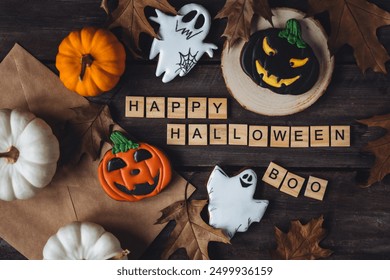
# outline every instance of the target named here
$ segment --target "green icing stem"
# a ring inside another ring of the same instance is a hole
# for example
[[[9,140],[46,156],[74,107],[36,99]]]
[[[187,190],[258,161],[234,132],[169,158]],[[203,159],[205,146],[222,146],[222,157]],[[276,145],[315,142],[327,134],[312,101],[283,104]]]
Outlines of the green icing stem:
[[[131,149],[137,149],[139,146],[139,144],[133,142],[125,137],[122,133],[118,131],[113,131],[110,137],[110,139],[113,143],[112,153],[115,154],[116,154],[120,152],[126,152]]]
[[[281,38],[286,38],[289,43],[293,45],[296,45],[297,47],[302,49],[307,47],[307,45],[303,40],[301,36],[301,30],[299,22],[295,19],[289,19],[286,23],[286,28],[279,32],[278,36]]]

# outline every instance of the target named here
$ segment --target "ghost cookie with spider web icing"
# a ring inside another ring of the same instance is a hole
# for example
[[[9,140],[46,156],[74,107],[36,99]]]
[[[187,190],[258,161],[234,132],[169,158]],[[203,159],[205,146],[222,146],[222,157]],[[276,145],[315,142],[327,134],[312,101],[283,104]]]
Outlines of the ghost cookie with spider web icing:
[[[156,9],[157,17],[150,17],[151,20],[159,24],[158,37],[153,40],[150,52],[149,59],[153,59],[159,54],[159,58],[156,70],[156,76],[158,77],[164,74],[162,80],[165,83],[171,81],[178,75],[181,77],[185,76],[196,64],[206,51],[210,58],[213,56],[213,50],[217,49],[217,45],[203,42],[209,31],[211,23],[211,19],[207,10],[203,7],[197,4],[187,4],[181,8],[176,16],[167,15]]]
[[[209,210],[209,224],[215,228],[221,228],[231,239],[236,232],[246,232],[252,222],[260,222],[264,214],[269,203],[268,200],[259,200],[253,199],[257,183],[257,177],[255,172],[251,169],[247,169],[235,176],[230,177],[218,166],[215,167],[209,178],[207,185],[207,189],[209,197],[208,212]]]

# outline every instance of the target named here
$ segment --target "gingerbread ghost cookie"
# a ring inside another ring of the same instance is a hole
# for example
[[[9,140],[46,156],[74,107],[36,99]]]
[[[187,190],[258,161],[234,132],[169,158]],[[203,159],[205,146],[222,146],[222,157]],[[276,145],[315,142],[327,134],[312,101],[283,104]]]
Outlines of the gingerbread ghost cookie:
[[[269,203],[268,200],[259,200],[253,199],[257,183],[257,177],[255,172],[250,169],[245,170],[236,176],[230,177],[218,166],[216,166],[210,176],[207,185],[209,200],[208,210],[209,212],[209,224],[215,228],[223,229],[228,236],[232,238],[236,232],[246,232],[252,222],[259,222],[263,216]]]
[[[156,9],[157,17],[150,17],[151,20],[159,24],[158,38],[154,38],[150,52],[149,59],[153,59],[159,54],[159,58],[156,71],[156,76],[159,77],[164,73],[162,80],[165,84],[172,80],[178,75],[182,77],[186,75],[196,64],[206,51],[210,58],[213,56],[213,50],[217,49],[216,45],[203,42],[209,31],[211,23],[211,19],[207,10],[203,7],[197,4],[187,4],[181,8],[176,16],[167,15]]]

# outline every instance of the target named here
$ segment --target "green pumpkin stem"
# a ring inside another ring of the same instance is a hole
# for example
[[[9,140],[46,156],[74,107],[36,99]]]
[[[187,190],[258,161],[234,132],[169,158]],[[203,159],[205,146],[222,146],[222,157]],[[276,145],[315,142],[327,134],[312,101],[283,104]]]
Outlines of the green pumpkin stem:
[[[302,49],[307,47],[307,45],[303,40],[301,36],[301,30],[300,23],[295,19],[289,19],[286,23],[286,28],[279,32],[278,36],[281,38],[285,38],[290,44],[295,45],[297,47]]]
[[[115,154],[116,154],[120,152],[126,152],[131,149],[137,149],[139,146],[139,144],[133,142],[125,137],[122,133],[118,131],[113,131],[110,137],[110,139],[113,143],[112,153]]]

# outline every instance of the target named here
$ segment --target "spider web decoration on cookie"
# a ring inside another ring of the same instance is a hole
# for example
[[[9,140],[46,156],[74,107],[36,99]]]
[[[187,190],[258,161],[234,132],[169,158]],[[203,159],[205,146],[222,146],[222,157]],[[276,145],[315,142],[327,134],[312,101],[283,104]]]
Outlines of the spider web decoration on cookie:
[[[190,48],[188,54],[184,55],[183,53],[179,52],[180,56],[180,62],[176,64],[180,67],[174,72],[180,71],[183,76],[187,74],[196,64],[198,61],[196,58],[197,55],[199,51],[197,52],[193,55],[191,54],[191,50]]]

